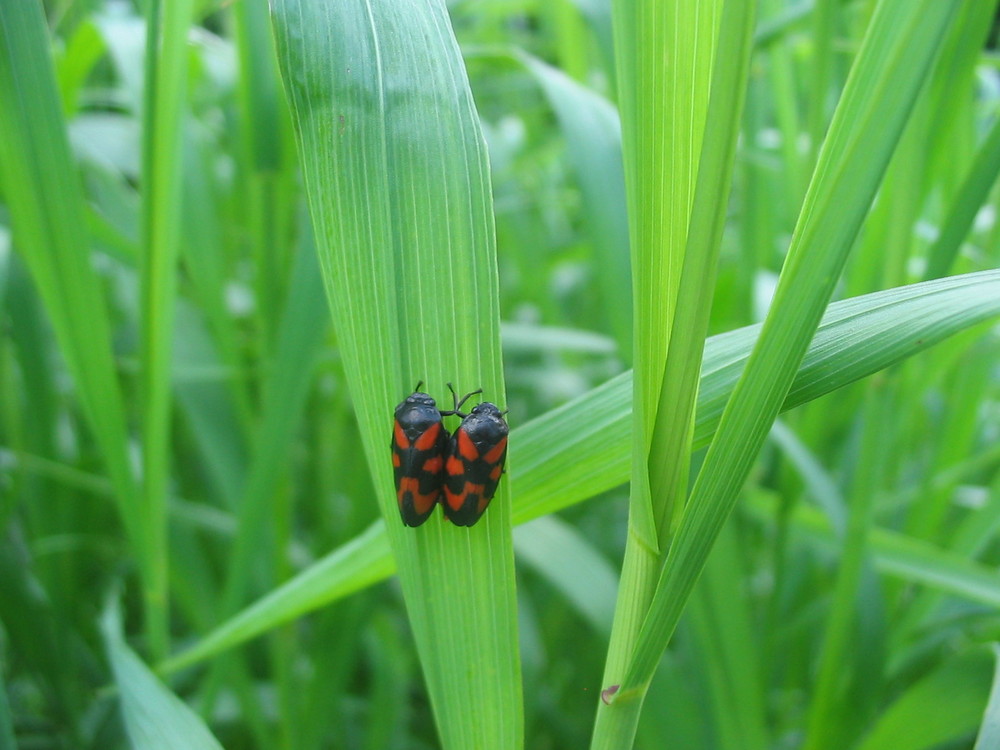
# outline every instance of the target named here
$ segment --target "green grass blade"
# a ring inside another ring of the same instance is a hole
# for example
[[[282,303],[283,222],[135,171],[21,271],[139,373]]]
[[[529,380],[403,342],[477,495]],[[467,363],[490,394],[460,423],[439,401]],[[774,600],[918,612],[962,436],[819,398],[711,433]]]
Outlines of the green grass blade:
[[[0,671],[0,747],[7,748],[10,750],[17,750],[17,744],[14,735],[13,725],[5,681],[3,677],[3,671]]]
[[[648,459],[664,375],[698,173],[709,100],[709,92],[722,0],[697,4],[648,0],[625,0],[613,4],[615,53],[629,226],[633,311],[633,411],[629,531],[605,674],[619,674],[623,669],[646,611],[661,562],[656,516],[649,486]],[[598,725],[592,746],[598,746],[605,731],[600,725],[604,713],[598,713]],[[609,736],[618,734],[612,727]]]
[[[983,564],[969,561],[967,557],[949,550],[944,550],[928,542],[886,529],[872,528],[869,533],[871,553],[876,569],[885,574],[969,601],[984,604],[991,607],[1000,607],[1000,581],[992,570]],[[841,542],[821,513],[812,508],[798,507],[790,519],[796,531],[827,549],[836,550]],[[748,507],[754,515],[770,522],[775,517],[775,507],[754,503]]]
[[[159,665],[159,671],[171,672],[188,666],[241,643],[271,628],[326,605],[386,578],[395,572],[396,566],[389,547],[385,526],[379,522],[349,542],[341,546],[299,574],[293,579],[246,608],[211,632],[195,645]]]
[[[844,743],[844,722],[838,711],[842,693],[844,665],[850,662],[852,646],[856,648],[856,599],[868,557],[869,533],[874,519],[876,490],[881,484],[884,461],[884,424],[891,419],[894,400],[889,397],[883,384],[872,382],[869,386],[862,412],[865,416],[861,431],[860,456],[852,478],[847,518],[833,592],[819,656],[819,664],[807,718],[805,749],[816,750],[840,746]]]
[[[950,206],[937,239],[928,251],[925,279],[938,278],[948,273],[960,251],[962,243],[969,231],[978,212],[987,198],[1000,170],[1000,117],[994,123],[974,158],[969,172]]]
[[[710,94],[704,128],[694,136],[701,140],[699,157],[691,174],[647,173],[646,178],[693,181],[693,196],[685,234],[679,247],[644,246],[635,249],[636,264],[645,255],[645,269],[637,269],[635,294],[636,298],[636,318],[662,308],[663,300],[643,288],[642,276],[660,264],[667,267],[674,261],[669,252],[683,252],[674,312],[658,335],[668,340],[665,362],[648,359],[658,356],[637,334],[633,424],[643,426],[647,421],[642,393],[654,396],[645,406],[654,410],[651,436],[633,443],[633,472],[629,535],[626,546],[618,607],[603,680],[605,684],[617,683],[624,672],[655,588],[655,584],[681,511],[688,486],[689,459],[701,362],[707,332],[743,105],[745,99],[756,3],[739,0],[726,0],[717,36],[707,51],[696,50],[695,68],[711,68]],[[597,719],[591,747],[619,746],[635,735],[641,701],[635,701],[631,712],[613,708],[602,702],[597,704]],[[640,385],[638,377],[642,371],[662,373],[659,380]],[[652,543],[644,527],[650,513]],[[715,9],[698,9],[694,21],[703,11],[710,18]],[[675,160],[680,150],[675,148],[670,157]],[[713,62],[712,49],[721,50]],[[677,30],[688,34],[696,28]],[[669,275],[659,280],[669,284]]]
[[[508,482],[504,482],[482,522],[469,529],[453,527],[436,515],[418,529],[404,528],[399,519],[392,483],[389,446],[393,409],[422,379],[425,390],[447,403],[446,381],[462,391],[483,387],[485,399],[504,405],[499,336],[498,286],[489,174],[483,139],[462,62],[443,3],[433,0],[328,3],[282,0],[272,6],[279,62],[291,105],[319,253],[348,385],[360,426],[363,447],[400,575],[404,596],[443,747],[515,748],[523,739]],[[469,711],[469,696],[476,696],[477,710]]]
[[[865,377],[926,348],[963,329],[1000,314],[1000,271],[987,271],[912,285],[831,304],[782,408],[792,408]],[[569,403],[512,431],[510,481],[515,489],[514,522],[519,524],[568,506],[628,481],[631,377],[628,371]],[[394,571],[385,529],[380,522],[225,622],[192,647],[168,660],[161,668],[170,671],[193,664],[391,575]],[[694,448],[705,448],[715,431],[724,404],[739,377],[761,328],[757,325],[707,339],[695,430]],[[881,546],[901,552],[888,563],[893,569],[919,575],[922,581],[932,572],[911,567],[925,550],[897,546],[889,535]],[[819,529],[823,529],[823,517],[812,511]],[[982,586],[976,577],[975,591]]]
[[[225,612],[234,612],[245,597],[256,551],[267,545],[266,538],[269,514],[274,510],[271,503],[288,459],[289,449],[305,408],[316,362],[328,328],[323,319],[326,311],[319,266],[311,243],[303,243],[293,266],[286,306],[281,315],[274,346],[274,365],[270,369],[261,389],[262,410],[259,427],[255,432],[252,459],[238,507],[238,530],[230,558],[229,578],[226,585]]]
[[[762,750],[770,746],[767,737],[763,674],[758,663],[758,653],[744,646],[756,639],[746,581],[732,574],[733,569],[742,564],[743,554],[734,523],[725,527],[707,563],[705,572],[692,594],[687,631],[695,642],[699,655],[698,663],[704,665],[704,677],[711,700],[711,724],[719,750]]]
[[[606,637],[610,634],[617,584],[617,579],[610,564],[581,534],[568,524],[555,517],[542,517],[521,526],[515,531],[514,544],[519,560],[532,567],[568,600],[578,612],[597,632]]]
[[[149,7],[143,115],[143,163],[142,242],[145,252],[140,255],[141,289],[140,390],[142,394],[142,442],[143,490],[140,562],[144,574],[149,646],[154,656],[161,659],[169,651],[168,600],[167,488],[170,466],[171,360],[181,218],[180,168],[181,124],[187,65],[187,37],[193,5],[192,0],[153,1]]]
[[[101,624],[106,647],[120,698],[126,731],[133,747],[144,750],[223,750],[221,746],[198,716],[182,701],[161,683],[126,644],[121,633],[120,615],[112,604],[103,615]]]
[[[38,3],[0,3],[0,176],[12,219],[14,244],[26,263],[43,300],[63,354],[76,383],[77,393],[113,480],[124,524],[134,534],[138,528],[137,509],[133,503],[135,488],[128,462],[124,409],[112,354],[111,331],[100,283],[91,265],[90,248],[79,230],[86,224],[83,194],[74,167],[61,114],[43,12]]]
[[[719,30],[719,49],[724,51],[715,62],[712,73],[711,94],[678,295],[663,378],[659,391],[653,434],[647,463],[659,549],[667,549],[682,508],[687,489],[690,446],[704,344],[707,334],[737,142],[746,92],[754,20],[755,2],[726,2]]]
[[[746,368],[729,402],[694,488],[619,696],[632,695],[650,680],[719,529],[728,516],[770,426],[782,404],[818,324],[910,110],[949,23],[959,2],[884,0],[878,6],[825,141],[768,317]]]
[[[722,0],[700,4],[630,0],[614,4],[616,54],[632,263],[634,314],[634,406],[632,508],[630,527],[648,550],[658,548],[648,489],[647,462],[659,400],[688,231],[709,102],[709,87]],[[671,50],[670,65],[664,61],[664,49]]]
[[[1000,746],[1000,646],[993,644],[993,651],[995,662],[993,683],[976,742],[974,750],[989,750]]]
[[[610,330],[618,344],[622,359],[627,363],[631,363],[632,333],[631,278],[628,251],[629,238],[625,203],[620,124],[615,109],[609,102],[556,69],[529,55],[519,54],[518,58],[536,78],[554,110],[566,139],[570,156],[586,207],[585,218],[595,249],[595,272],[599,277]]]

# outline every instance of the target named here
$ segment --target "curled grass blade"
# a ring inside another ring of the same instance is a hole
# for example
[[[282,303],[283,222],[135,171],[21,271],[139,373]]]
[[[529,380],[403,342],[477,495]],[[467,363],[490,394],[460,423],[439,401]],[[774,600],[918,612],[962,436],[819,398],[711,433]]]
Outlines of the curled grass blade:
[[[798,370],[912,106],[959,2],[884,0],[878,6],[823,147],[767,320],[744,372],[729,401],[690,498],[617,700],[637,700],[653,675],[716,536],[734,506],[741,487]]]

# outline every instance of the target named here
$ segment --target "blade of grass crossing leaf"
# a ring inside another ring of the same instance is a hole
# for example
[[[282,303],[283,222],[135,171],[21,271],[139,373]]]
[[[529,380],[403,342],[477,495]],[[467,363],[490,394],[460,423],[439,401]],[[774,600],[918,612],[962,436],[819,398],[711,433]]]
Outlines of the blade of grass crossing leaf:
[[[721,52],[713,66],[711,95],[680,284],[648,461],[648,469],[660,550],[667,548],[682,507],[682,500],[687,489],[690,446],[699,378],[727,206],[743,104],[746,92],[755,3],[742,0],[726,0],[720,25],[718,48]]]
[[[1000,314],[1000,271],[988,271],[917,284],[831,304],[782,409],[789,409],[837,389],[925,349],[959,330]],[[626,372],[584,395],[512,431],[510,479],[515,490],[514,522],[521,523],[563,508],[624,483],[629,477],[628,437],[631,419],[631,372]],[[388,545],[386,530],[380,523],[323,558],[271,593],[227,621],[194,646],[167,661],[161,668],[170,671],[192,664],[391,575],[395,569]],[[715,431],[724,403],[733,389],[761,327],[756,325],[710,338],[706,343],[693,448],[705,448]],[[925,553],[915,551],[898,560],[902,576],[914,573],[913,561]],[[884,545],[881,537],[872,544]]]
[[[169,652],[168,606],[167,486],[169,474],[170,409],[171,405],[170,371],[181,215],[180,168],[181,124],[187,65],[187,36],[193,4],[191,0],[154,1],[150,4],[147,25],[146,75],[143,102],[143,175],[142,234],[145,251],[141,256],[142,326],[140,353],[140,387],[143,405],[143,503],[140,560],[144,573],[150,650],[159,659]]]
[[[389,577],[397,569],[389,546],[385,526],[379,522],[300,573],[293,579],[249,606],[214,630],[192,647],[159,665],[158,671],[171,672],[191,665],[255,636],[274,626],[288,621],[301,614],[312,611]]]
[[[884,0],[878,6],[852,70],[823,147],[767,320],[745,370],[731,397],[695,485],[622,688],[621,696],[648,683],[664,650],[715,537],[735,503],[740,488],[790,386],[815,330],[890,156],[943,35],[959,2]]]
[[[159,681],[153,673],[126,644],[121,633],[120,617],[115,604],[110,604],[102,617],[101,627],[109,660],[111,664],[120,699],[126,731],[133,747],[144,750],[223,750],[221,746],[201,720],[188,706]]]
[[[993,683],[983,717],[974,750],[989,750],[1000,747],[1000,645],[993,644],[992,650],[995,661]]]
[[[329,4],[282,0],[272,7],[281,71],[290,100],[315,232],[343,363],[393,553],[399,565],[402,588],[443,746],[515,748],[523,742],[508,482],[503,482],[484,519],[469,529],[450,526],[436,516],[416,530],[400,524],[391,478],[390,441],[393,409],[422,379],[423,389],[447,404],[446,381],[462,391],[483,387],[484,398],[504,406],[499,337],[498,285],[490,183],[485,149],[463,65],[443,3],[438,0],[376,0]],[[476,710],[469,710],[469,696],[476,696]]]
[[[646,465],[669,341],[695,189],[709,98],[709,84],[722,0],[698,4],[634,0],[614,4],[623,150],[630,225],[634,309],[634,395],[636,427],[633,431],[633,499],[630,526],[649,549],[656,549],[656,536],[650,508]],[[670,50],[669,63],[663,59],[663,49]]]

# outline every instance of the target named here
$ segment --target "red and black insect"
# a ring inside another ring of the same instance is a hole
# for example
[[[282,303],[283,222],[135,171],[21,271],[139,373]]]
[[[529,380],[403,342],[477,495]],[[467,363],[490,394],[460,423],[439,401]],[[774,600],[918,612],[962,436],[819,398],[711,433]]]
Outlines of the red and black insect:
[[[457,526],[473,526],[483,515],[495,493],[504,467],[509,429],[499,408],[494,403],[484,402],[477,405],[466,415],[459,411],[461,406],[472,394],[467,394],[460,403],[450,385],[456,403],[454,409],[446,413],[459,415],[464,419],[451,438],[445,464],[444,494],[441,502],[445,516]]]
[[[440,412],[433,397],[420,391],[422,381],[417,384],[414,392],[396,407],[392,445],[394,474],[398,506],[404,524],[413,527],[421,525],[432,514],[445,478],[444,467],[449,445],[449,434],[442,422],[442,416],[456,413],[465,399],[455,405],[455,411]]]

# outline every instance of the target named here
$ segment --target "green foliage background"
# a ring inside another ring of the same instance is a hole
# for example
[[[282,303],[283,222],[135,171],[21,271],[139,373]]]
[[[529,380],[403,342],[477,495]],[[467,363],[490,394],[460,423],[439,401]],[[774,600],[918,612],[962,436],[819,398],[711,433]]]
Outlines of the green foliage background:
[[[0,2],[0,748],[50,748],[723,748],[993,748],[1000,716],[995,644],[1000,634],[1000,224],[996,220],[1000,130],[994,0],[714,0],[702,4],[657,0],[438,0],[49,2]],[[415,531],[398,523],[388,463],[392,407],[419,381],[447,404],[447,381],[510,408],[511,450],[502,490],[479,526],[459,530],[436,517]]]

